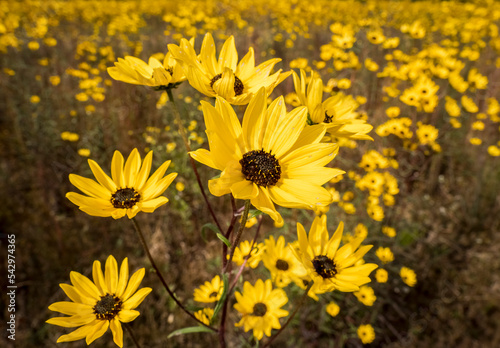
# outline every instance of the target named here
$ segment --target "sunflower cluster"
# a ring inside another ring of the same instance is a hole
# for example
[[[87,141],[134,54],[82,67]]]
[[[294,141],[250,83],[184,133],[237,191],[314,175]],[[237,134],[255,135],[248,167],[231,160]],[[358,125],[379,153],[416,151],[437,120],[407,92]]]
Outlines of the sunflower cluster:
[[[246,222],[246,228],[260,228],[258,215],[269,216],[281,234],[256,240],[228,238],[226,246],[234,249],[219,261],[229,263],[227,274],[234,276],[238,269],[267,279],[234,282],[236,299],[226,307],[235,309],[240,316],[235,325],[260,340],[278,330],[289,313],[287,304],[301,287],[333,318],[344,311],[351,295],[366,307],[380,301],[379,284],[368,287],[371,274],[378,284],[396,283],[394,275],[410,288],[417,284],[416,272],[398,263],[403,236],[390,211],[401,202],[400,192],[408,192],[440,153],[447,157],[457,148],[491,157],[500,157],[500,106],[493,76],[500,67],[499,4],[488,0],[463,4],[457,1],[410,3],[401,11],[400,2],[318,0],[314,2],[266,0],[248,1],[213,0],[180,2],[160,1],[153,6],[137,1],[73,1],[62,6],[56,2],[5,2],[0,13],[0,55],[6,59],[1,71],[4,84],[23,91],[21,123],[33,125],[27,139],[47,133],[53,135],[55,145],[77,159],[70,167],[76,173],[82,160],[88,163],[86,176],[71,174],[68,181],[80,191],[66,193],[68,200],[88,215],[132,221],[139,213],[153,213],[172,199],[180,211],[191,208],[194,177],[183,171],[186,158],[177,143],[183,137],[175,129],[186,129],[186,143],[192,146],[188,156],[205,167],[208,191],[214,196],[235,198],[235,205],[247,201],[254,216]],[[136,308],[151,289],[136,291],[145,271],[140,270],[129,279],[126,257],[119,271],[113,257],[109,256],[104,275],[95,261],[91,280],[72,271],[71,284],[60,285],[72,302],[56,303],[48,308],[69,316],[50,319],[49,324],[80,328],[59,338],[58,342],[85,339],[88,345],[110,328],[116,345],[123,346],[122,324],[137,318]],[[210,274],[192,292],[194,302],[214,305],[193,313],[199,322],[209,326],[222,316],[216,312],[228,289],[221,274]],[[165,40],[143,40],[151,23],[160,23]],[[361,325],[356,332],[363,344],[376,339],[372,325]],[[143,142],[125,158],[109,144],[115,141],[130,151],[130,143]],[[186,117],[174,121],[170,112],[177,102]],[[328,234],[327,217],[337,216],[345,222],[336,221],[333,235]],[[111,161],[110,171],[98,164],[107,156]],[[345,302],[332,292],[352,292]],[[298,218],[308,219],[312,227],[296,223]],[[166,191],[176,178],[174,195]],[[182,172],[182,179],[168,169]],[[48,110],[55,102],[61,109]],[[133,89],[125,84],[148,87]],[[236,222],[241,209],[231,217]]]

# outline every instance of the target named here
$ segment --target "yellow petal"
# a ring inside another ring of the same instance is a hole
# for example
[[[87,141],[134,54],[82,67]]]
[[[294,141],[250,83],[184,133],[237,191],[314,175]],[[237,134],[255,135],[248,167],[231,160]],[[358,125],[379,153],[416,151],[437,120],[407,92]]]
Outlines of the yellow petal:
[[[63,301],[59,302],[52,303],[48,308],[49,310],[59,312],[63,314],[70,315],[81,315],[93,313],[92,306],[87,304],[78,303]],[[95,306],[96,301],[94,301]]]
[[[122,308],[126,310],[132,310],[136,308],[145,298],[152,290],[151,288],[141,288],[141,289],[137,291],[134,295],[124,302]]]
[[[93,180],[74,174],[70,174],[69,177],[70,182],[84,193],[90,196],[107,200],[111,200],[111,192]]]
[[[89,345],[95,340],[103,335],[107,330],[109,326],[109,321],[107,320],[98,320],[100,321],[96,321],[96,323],[89,334],[87,335],[86,340],[87,345]]]
[[[122,298],[122,296],[126,288],[128,280],[129,274],[128,262],[128,258],[125,258],[122,262],[120,269],[119,279],[118,282],[115,294],[118,298]]]
[[[254,50],[251,46],[248,52],[240,61],[235,71],[236,76],[240,78],[241,81],[245,81],[250,78],[253,72],[255,67]]]
[[[99,183],[106,188],[111,192],[116,192],[117,188],[116,184],[101,168],[96,162],[90,159],[89,158],[88,162],[93,174]]]
[[[116,260],[111,254],[107,259],[105,265],[105,283],[107,288],[110,292],[111,294],[115,294],[116,292],[118,281],[118,268]]]
[[[132,321],[137,318],[140,314],[141,313],[135,310],[124,310],[122,309],[118,314],[117,318],[122,322],[127,323]]]
[[[123,332],[122,327],[118,318],[116,317],[110,321],[110,328],[112,332],[113,336],[113,340],[119,347],[123,347]]]
[[[122,155],[119,151],[115,151],[112,159],[111,168],[111,172],[113,181],[115,182],[119,189],[120,188],[125,188],[125,180],[123,171],[123,167],[124,159]]]
[[[120,297],[122,301],[125,301],[136,291],[140,284],[145,274],[145,270],[146,269],[142,268],[137,271],[131,276],[129,281],[127,287],[121,297]]]
[[[94,260],[92,272],[93,278],[95,284],[99,290],[100,294],[100,296],[103,296],[110,292],[107,287],[104,278],[100,262],[96,260],[95,262]]]
[[[243,119],[242,131],[245,144],[248,150],[252,150],[261,149],[261,144],[266,121],[265,115],[266,111],[267,99],[265,88],[261,88],[252,99],[246,109]]]
[[[85,296],[92,298],[97,301],[100,300],[98,288],[88,278],[77,272],[72,271],[70,274],[70,278],[71,282],[77,291],[81,293]]]
[[[233,71],[237,70],[236,69],[238,58],[237,50],[236,50],[234,37],[231,35],[225,42],[220,52],[219,57],[218,63],[221,68],[228,67]]]
[[[171,173],[163,178],[153,185],[146,185],[142,193],[142,197],[144,201],[147,201],[155,198],[164,193],[164,192],[169,186],[176,177],[178,173]]]
[[[146,156],[144,159],[142,166],[136,178],[136,182],[135,182],[134,186],[137,191],[141,191],[148,178],[151,169],[153,152],[154,151],[150,151]]]
[[[79,340],[84,338],[88,335],[94,330],[94,326],[99,322],[97,321],[85,325],[74,331],[69,334],[63,335],[58,338],[57,343],[74,341]]]
[[[155,198],[139,204],[140,211],[146,212],[147,213],[151,213],[155,210],[162,205],[166,204],[169,200],[165,197],[164,196],[160,196],[160,197]]]
[[[226,99],[230,99],[235,97],[235,91],[234,87],[235,83],[235,78],[234,74],[232,70],[226,67],[223,71],[221,77],[213,83],[212,87],[216,94]]]
[[[140,167],[141,163],[141,159],[137,148],[134,148],[130,154],[125,164],[124,171],[125,187],[135,187],[135,183]]]
[[[69,317],[58,317],[52,318],[46,321],[46,323],[63,327],[77,327],[91,323],[91,322],[96,320],[96,317],[94,313],[89,313],[85,315],[76,315]]]
[[[250,181],[246,180],[242,181],[241,181],[234,183],[231,187],[231,191],[234,197],[238,199],[245,199],[243,200],[255,198],[259,194],[259,190],[257,185]]]

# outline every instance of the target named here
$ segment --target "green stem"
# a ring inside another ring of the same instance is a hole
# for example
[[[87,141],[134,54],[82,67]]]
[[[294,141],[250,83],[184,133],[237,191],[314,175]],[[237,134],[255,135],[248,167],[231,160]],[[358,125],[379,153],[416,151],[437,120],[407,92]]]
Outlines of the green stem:
[[[228,261],[225,268],[224,269],[224,273],[228,272],[228,268],[229,270],[234,255],[235,249],[238,245],[240,241],[242,233],[245,228],[251,204],[251,200],[246,200],[244,210],[240,221],[240,225],[234,240],[231,247],[230,254]]]
[[[191,152],[191,148],[189,144],[189,140],[181,119],[179,109],[177,105],[173,96],[172,89],[168,87],[167,94],[171,103],[172,103],[176,122],[177,122],[178,128],[186,148],[190,162],[196,177],[198,185],[203,196],[210,213],[220,232],[222,233],[222,229],[220,224],[210,203],[203,187],[200,176],[197,170],[195,160],[188,154]]]
[[[148,258],[158,277],[168,293],[180,308],[188,315],[199,323],[215,332],[218,330],[204,323],[198,319],[189,311],[184,307],[176,297],[167,284],[164,278],[156,264],[150,252],[143,235],[141,229],[134,217],[131,219],[133,224]]]
[[[283,326],[278,330],[278,332],[269,339],[267,343],[262,346],[262,348],[268,347],[276,338],[288,325],[294,317],[296,314],[298,310],[304,303],[306,297],[313,284],[312,280],[308,285],[304,293],[300,299],[294,311]]]

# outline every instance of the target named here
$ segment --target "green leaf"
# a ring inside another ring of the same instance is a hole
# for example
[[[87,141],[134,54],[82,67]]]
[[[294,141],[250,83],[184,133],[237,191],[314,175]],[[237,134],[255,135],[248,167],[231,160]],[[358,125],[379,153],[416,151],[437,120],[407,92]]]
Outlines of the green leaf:
[[[231,244],[227,238],[220,233],[217,233],[217,237],[226,244],[228,248],[231,248]]]
[[[247,221],[252,218],[255,217],[262,215],[263,213],[262,211],[254,209],[253,209],[249,211],[249,215],[248,216]]]
[[[211,332],[209,333],[215,332],[210,329],[204,326],[198,326],[194,327],[189,327],[176,330],[169,334],[167,338],[171,338],[171,337],[185,334],[203,332]]]
[[[221,310],[227,296],[229,289],[228,275],[224,273],[222,277],[223,279],[223,292],[221,296],[214,309],[214,312],[212,317],[210,323],[215,319],[219,311]]]
[[[206,223],[206,224],[202,226],[201,232],[202,238],[203,238],[205,242],[207,242],[205,230],[206,232],[206,228],[207,229],[211,230],[216,234],[220,233],[220,231],[218,228],[218,227],[211,223]]]

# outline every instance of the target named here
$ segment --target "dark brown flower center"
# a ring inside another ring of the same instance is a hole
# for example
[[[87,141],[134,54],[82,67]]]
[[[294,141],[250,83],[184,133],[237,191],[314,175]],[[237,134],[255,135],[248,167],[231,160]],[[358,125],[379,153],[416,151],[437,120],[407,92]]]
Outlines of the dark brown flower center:
[[[326,110],[325,113],[325,117],[323,122],[326,123],[331,123],[333,121],[334,115],[331,115],[331,116],[327,114]]]
[[[115,296],[110,294],[106,294],[105,296],[101,296],[101,300],[99,300],[93,308],[95,314],[97,319],[104,320],[111,320],[121,311],[122,302],[119,298]]]
[[[334,261],[324,255],[319,255],[314,258],[312,262],[315,270],[317,274],[326,279],[334,277],[337,273],[336,267]]]
[[[278,259],[276,263],[276,268],[279,270],[283,271],[287,271],[289,269],[289,265],[287,261],[279,259]]]
[[[281,176],[281,168],[279,163],[275,156],[262,150],[253,150],[243,155],[243,159],[239,161],[242,167],[242,172],[246,179],[251,181],[260,186],[272,186],[277,183]]]
[[[112,205],[116,208],[126,209],[131,208],[140,200],[140,194],[132,188],[125,188],[123,189],[118,189],[112,196],[111,201]]]
[[[212,292],[209,296],[210,298],[215,297],[219,296],[218,295],[218,292],[214,292],[216,291]]]
[[[259,303],[256,303],[253,308],[253,315],[255,316],[259,316],[261,317],[265,315],[267,311],[267,306],[263,303]]]
[[[243,94],[244,86],[241,80],[235,75],[235,79],[234,86],[235,96],[239,96],[239,95]],[[218,80],[222,78],[222,72],[214,77],[213,77],[210,83],[210,87],[213,88],[214,83]]]

